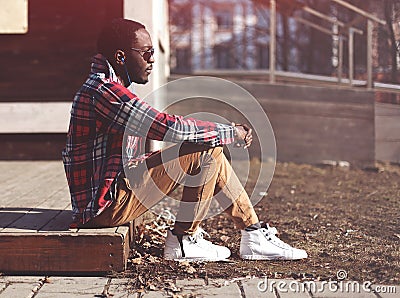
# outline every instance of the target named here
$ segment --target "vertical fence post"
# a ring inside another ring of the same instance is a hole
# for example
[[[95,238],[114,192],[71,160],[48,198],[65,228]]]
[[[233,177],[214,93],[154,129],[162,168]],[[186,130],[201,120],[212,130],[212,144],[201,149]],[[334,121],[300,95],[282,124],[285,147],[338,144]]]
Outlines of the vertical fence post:
[[[339,38],[339,42],[338,57],[338,82],[341,83],[343,75],[343,38],[340,34]]]
[[[372,83],[373,85],[372,78],[372,41],[373,21],[369,19],[368,18],[367,25],[367,87],[368,89],[372,89]]]
[[[348,49],[348,53],[349,59],[348,57],[349,69],[349,84],[351,87],[353,83],[354,71],[354,32],[353,28],[349,28],[349,38]]]
[[[270,0],[270,48],[269,75],[269,79],[270,83],[275,83],[275,64],[276,56],[275,58],[276,52],[276,0]]]

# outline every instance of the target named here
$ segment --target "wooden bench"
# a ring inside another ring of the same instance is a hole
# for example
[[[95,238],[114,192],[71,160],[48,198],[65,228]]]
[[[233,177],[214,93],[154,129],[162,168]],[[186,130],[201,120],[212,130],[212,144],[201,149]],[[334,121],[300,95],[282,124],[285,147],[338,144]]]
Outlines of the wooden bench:
[[[130,247],[133,237],[133,225],[113,228],[95,229],[69,229],[71,214],[70,197],[62,163],[61,161],[0,161],[0,183],[2,191],[0,198],[0,272],[100,272],[123,271],[126,267]]]

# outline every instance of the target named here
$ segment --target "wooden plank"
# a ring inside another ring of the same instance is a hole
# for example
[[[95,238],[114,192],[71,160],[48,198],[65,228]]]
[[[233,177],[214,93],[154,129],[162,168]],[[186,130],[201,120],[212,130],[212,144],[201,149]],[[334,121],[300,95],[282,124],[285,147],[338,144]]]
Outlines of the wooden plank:
[[[115,233],[119,234],[125,237],[125,235],[128,235],[129,237],[130,225],[122,225],[124,226],[120,226],[116,227]]]
[[[31,208],[27,207],[9,207],[0,209],[0,232],[6,229],[14,228],[22,231],[27,230],[31,231],[34,230],[39,230],[66,208],[70,209],[70,203],[64,202],[64,208],[54,209]],[[50,212],[49,214],[45,215],[46,212]],[[70,223],[72,217],[69,220]],[[47,218],[47,221],[44,219]]]
[[[39,230],[55,217],[63,210],[70,206],[69,193],[64,185],[62,188],[57,190],[49,196],[45,197],[42,202],[35,204],[28,204],[27,207],[21,207],[19,212],[14,212],[14,220],[10,221],[12,218],[12,210],[19,210],[16,208],[3,208],[4,213],[9,210],[10,215],[6,218],[0,220],[1,226],[4,232],[30,232]],[[25,210],[25,213],[21,211]]]
[[[89,229],[84,228],[78,229],[77,233],[78,233],[81,235],[85,235],[100,234],[98,235],[104,234],[108,235],[109,234],[118,234],[116,232],[118,228],[119,227],[112,227],[108,228],[99,228]]]
[[[25,172],[18,176],[19,178],[9,183],[5,186],[0,199],[0,206],[4,207],[19,206],[26,206],[42,201],[59,189],[53,187],[53,186],[62,184],[66,185],[65,175],[59,170],[63,168],[61,163],[48,162],[44,163],[38,162],[38,168],[36,168],[36,163],[30,164],[30,168],[26,168],[27,178]]]
[[[127,254],[126,254],[128,242],[124,240],[127,236],[114,233],[110,234],[101,234],[53,233],[28,233],[24,234],[16,233],[0,233],[0,272],[98,272],[123,271],[126,266]]]
[[[37,133],[33,134],[25,133],[19,133],[17,134],[0,134],[0,142],[2,145],[2,150],[0,150],[0,159],[3,160],[41,160],[41,161],[45,160],[52,161],[61,159],[61,153],[65,146],[67,137],[66,138],[67,133]]]
[[[13,169],[16,163],[18,168],[14,172],[16,179],[10,183],[0,198],[1,205],[6,207],[0,211],[3,216],[0,219],[0,228],[4,229],[8,227],[8,232],[20,232],[38,230],[69,205],[70,201],[67,183],[63,171],[62,163],[58,161],[56,162],[34,162],[2,163],[3,168],[9,168]]]
[[[117,227],[116,232],[116,233],[122,235],[120,236],[124,237],[124,241],[128,244],[124,246],[124,254],[127,256],[129,256],[131,246],[132,248],[134,244],[134,238],[131,236],[133,235],[132,232],[133,222],[131,222],[132,224]]]
[[[72,212],[71,207],[72,206],[68,205],[65,210],[61,211],[58,215],[50,220],[47,224],[40,228],[39,233],[46,232],[53,232],[66,231],[75,232],[78,230],[76,229],[70,229],[69,226],[71,222],[72,216]]]
[[[0,208],[0,232],[5,228],[11,224],[13,222],[17,220],[26,214],[30,209],[31,208],[22,208],[12,207],[10,208]]]
[[[6,206],[0,210],[0,272],[38,272],[42,271],[51,272],[76,272],[81,271],[94,272],[119,271],[124,270],[129,252],[129,226],[100,229],[69,229],[69,224],[71,220],[71,208],[68,188],[61,162],[27,162],[19,164],[14,168],[12,163],[2,164],[3,168],[9,167],[16,177],[24,177],[24,179],[13,179],[12,184],[8,186],[8,194],[0,198],[1,205]],[[11,187],[19,187],[11,192]]]
[[[34,103],[25,102],[19,103],[0,103],[0,133],[67,133],[70,115],[71,102],[50,102],[46,103],[42,102]],[[25,120],[29,118],[29,122]]]
[[[0,231],[2,232],[11,233],[16,233],[35,232],[40,231],[42,227],[46,225],[60,214],[63,210],[49,209],[35,209],[37,208],[31,210],[17,220],[12,223],[7,227]],[[71,219],[67,222],[70,223]],[[68,204],[64,206],[70,206]]]
[[[61,162],[36,162],[32,163],[28,162],[26,170],[20,174],[16,174],[17,178],[6,183],[4,183],[4,190],[0,199],[0,206],[7,207],[18,206],[16,207],[26,206],[33,207],[44,201],[49,197],[53,195],[61,189],[65,189],[67,192],[67,184],[64,172],[63,171]]]
[[[47,176],[49,172],[52,168],[52,162],[18,162],[18,167],[15,169],[12,168],[17,164],[13,162],[1,162],[1,171],[7,175],[1,180],[5,182],[2,183],[3,190],[1,198],[0,197],[1,202],[8,198],[13,194],[13,190],[18,190],[22,188],[26,185],[33,185],[40,182],[43,177]]]
[[[15,201],[10,201],[9,205],[20,206],[18,207],[6,207],[0,208],[0,231],[5,228],[9,227],[12,223],[17,222],[21,220],[29,213],[31,217],[36,214],[45,212],[46,210],[42,208],[47,207],[43,204],[41,208],[37,208],[41,204],[36,204],[29,202],[18,202],[18,200],[13,200]],[[68,203],[67,196],[65,190],[62,190],[63,196],[63,206],[58,208],[63,209]],[[58,192],[53,193],[56,195]],[[28,198],[31,200],[33,198]]]
[[[24,161],[0,161],[0,178],[4,186],[10,182],[13,179],[16,180],[20,178],[16,175],[19,175],[25,171],[26,169],[27,164],[31,163],[30,162]]]

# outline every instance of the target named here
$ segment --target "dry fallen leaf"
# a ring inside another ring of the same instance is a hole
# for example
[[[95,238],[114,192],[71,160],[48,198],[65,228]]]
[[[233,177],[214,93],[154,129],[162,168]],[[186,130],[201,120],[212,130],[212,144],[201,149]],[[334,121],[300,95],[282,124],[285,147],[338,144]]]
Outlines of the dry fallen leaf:
[[[224,235],[220,237],[221,241],[225,242],[229,242],[228,241],[231,237]]]
[[[168,291],[169,290],[175,293],[178,292],[182,291],[181,290],[180,288],[176,287],[176,284],[172,282],[167,282],[165,286],[165,289]]]
[[[137,258],[131,259],[131,263],[138,265],[142,264],[142,258],[141,257]]]
[[[148,289],[151,291],[155,291],[159,289],[154,285],[152,284],[149,284]]]

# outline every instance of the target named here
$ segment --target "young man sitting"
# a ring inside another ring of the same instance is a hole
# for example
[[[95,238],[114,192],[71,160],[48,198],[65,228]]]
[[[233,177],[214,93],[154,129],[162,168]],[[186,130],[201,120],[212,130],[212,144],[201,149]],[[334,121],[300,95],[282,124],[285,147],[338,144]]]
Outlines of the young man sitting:
[[[240,255],[243,259],[256,260],[261,259],[272,260],[279,259],[290,260],[306,258],[307,254],[304,250],[293,248],[276,237],[276,229],[260,223],[247,194],[223,153],[223,145],[237,142],[247,147],[252,143],[252,130],[245,125],[229,125],[166,114],[156,110],[127,89],[133,83],[146,84],[154,62],[154,49],[149,33],[141,23],[123,19],[115,19],[103,29],[98,40],[98,53],[93,59],[89,76],[74,98],[66,147],[63,151],[63,159],[71,195],[74,225],[81,227],[109,227],[122,225],[138,217],[170,193],[179,185],[184,184],[184,189],[181,204],[173,230],[168,231],[164,253],[165,259],[181,259],[211,261],[223,260],[231,256],[228,248],[213,244],[203,238],[204,231],[198,226],[207,213],[211,200],[215,198],[223,207],[237,229],[241,230]],[[146,138],[177,143],[177,145],[151,153],[143,153],[143,143]]]

